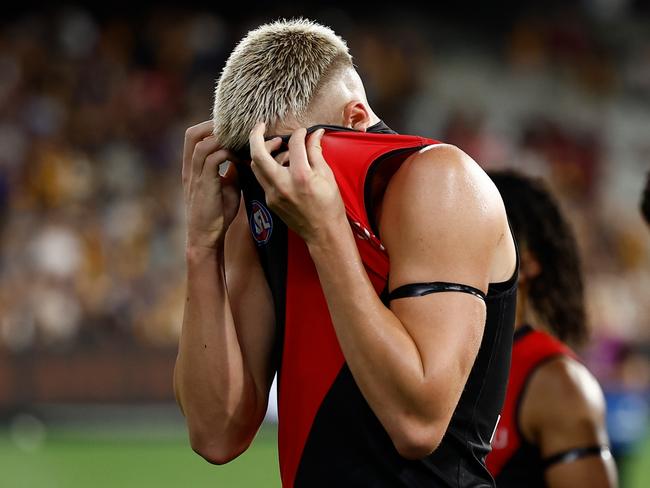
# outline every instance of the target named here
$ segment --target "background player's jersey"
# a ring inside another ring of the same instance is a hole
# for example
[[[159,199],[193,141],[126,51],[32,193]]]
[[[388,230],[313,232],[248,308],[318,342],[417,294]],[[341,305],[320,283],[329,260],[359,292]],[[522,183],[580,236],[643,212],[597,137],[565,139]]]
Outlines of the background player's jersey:
[[[399,455],[388,435],[362,395],[346,363],[338,343],[315,267],[304,242],[267,208],[263,191],[246,165],[241,166],[239,173],[252,235],[258,247],[260,259],[273,295],[277,335],[275,354],[278,369],[279,447],[281,477],[284,487],[372,487],[493,486],[493,480],[483,463],[504,397],[511,352],[516,290],[516,274],[506,282],[490,285],[487,297],[487,319],[480,350],[446,434],[437,450],[431,455],[419,461],[409,461]],[[388,134],[387,127],[378,125],[365,132],[328,128],[322,139],[323,153],[336,178],[366,271],[378,295],[385,294],[389,269],[388,256],[377,235],[372,204],[382,196],[390,177],[411,153],[438,142],[419,137]]]
[[[575,357],[574,353],[564,344],[547,333],[535,330],[526,325],[516,331],[512,354],[512,362],[507,392],[501,418],[492,443],[492,450],[487,459],[487,465],[497,482],[497,486],[506,488],[511,487],[545,487],[544,475],[541,455],[538,447],[527,442],[520,430],[519,421],[519,409],[529,381],[535,371],[549,360],[562,356]]]

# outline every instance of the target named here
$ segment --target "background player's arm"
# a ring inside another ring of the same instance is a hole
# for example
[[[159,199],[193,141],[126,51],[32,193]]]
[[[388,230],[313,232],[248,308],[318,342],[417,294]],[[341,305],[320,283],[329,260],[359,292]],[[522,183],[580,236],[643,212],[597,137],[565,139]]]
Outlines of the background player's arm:
[[[279,146],[279,140],[263,143],[263,126],[258,126],[251,134],[252,168],[265,190],[268,204],[306,241],[317,269],[342,352],[362,393],[388,433],[399,453],[406,458],[422,458],[436,448],[442,439],[470,372],[480,345],[485,321],[485,303],[479,298],[461,293],[438,293],[424,297],[395,300],[388,309],[380,300],[368,277],[358,252],[331,170],[322,157],[319,132],[312,135],[305,147],[305,129],[294,131],[289,143],[290,167],[284,168],[268,154]],[[385,195],[380,222],[383,240],[391,259],[390,289],[403,284],[438,280],[462,283],[487,291],[498,244],[508,232],[505,212],[499,195],[489,179],[472,160],[458,149],[448,146],[431,148],[409,159],[393,177]],[[500,277],[506,279],[514,271],[515,257],[513,248],[509,264]]]
[[[595,446],[608,446],[608,438],[605,425],[605,404],[601,389],[596,380],[584,366],[570,358],[562,357],[543,365],[536,371],[531,379],[522,402],[520,413],[520,423],[522,431],[529,441],[539,446],[542,459],[577,448],[585,448]],[[570,488],[580,486],[587,486],[591,488],[608,488],[617,486],[615,463],[610,455],[601,456],[591,455],[569,462],[560,462],[550,465],[545,471],[546,484],[551,488]]]
[[[178,402],[186,417],[193,449],[210,462],[221,464],[235,457],[248,447],[265,414],[273,372],[270,362],[271,349],[273,344],[273,313],[270,294],[249,233],[245,212],[236,187],[225,187],[233,182],[216,174],[218,164],[230,155],[218,150],[218,143],[209,137],[211,124],[197,127],[194,134],[188,131],[184,161],[184,181],[188,219],[187,270],[187,297],[177,360],[174,375],[174,387]],[[192,155],[192,176],[187,175],[189,168],[188,153]]]

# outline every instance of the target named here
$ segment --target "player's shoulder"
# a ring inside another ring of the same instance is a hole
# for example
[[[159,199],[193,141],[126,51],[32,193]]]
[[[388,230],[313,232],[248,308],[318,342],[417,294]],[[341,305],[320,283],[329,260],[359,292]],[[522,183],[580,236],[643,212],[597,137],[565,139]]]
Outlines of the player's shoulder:
[[[429,210],[435,213],[438,209],[453,218],[458,211],[467,217],[473,211],[478,219],[495,224],[495,220],[505,220],[505,210],[499,193],[492,181],[482,168],[467,154],[458,147],[448,144],[434,144],[417,151],[404,162],[389,183],[389,190],[409,199],[415,206],[413,211],[425,212]]]
[[[559,427],[564,426],[570,427],[578,423],[591,423],[599,421],[604,416],[605,403],[602,391],[598,382],[591,372],[579,361],[567,355],[562,355],[549,360],[538,367],[530,379],[527,395],[535,412],[534,416],[544,423],[550,422]]]
[[[472,171],[477,164],[470,156],[457,146],[444,143],[439,143],[426,146],[413,154],[408,158],[403,166],[408,173],[427,174],[431,173],[440,174],[461,174]]]
[[[475,160],[458,147],[450,144],[441,143],[427,146],[412,154],[401,167],[399,171],[403,179],[411,185],[426,185],[429,189],[453,190],[455,195],[460,196],[473,197],[478,191],[483,197],[487,194],[498,195],[496,188],[489,177]]]

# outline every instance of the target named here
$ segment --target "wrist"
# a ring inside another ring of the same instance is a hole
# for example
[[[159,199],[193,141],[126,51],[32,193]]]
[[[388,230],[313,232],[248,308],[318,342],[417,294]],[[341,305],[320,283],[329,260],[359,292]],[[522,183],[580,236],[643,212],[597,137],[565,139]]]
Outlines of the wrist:
[[[308,238],[305,241],[312,255],[339,248],[344,242],[353,241],[353,237],[348,219],[344,216],[340,218],[328,221]]]
[[[194,264],[199,265],[203,264],[207,261],[217,261],[223,257],[223,240],[210,245],[206,245],[200,243],[188,242],[185,249],[186,261],[189,266]]]

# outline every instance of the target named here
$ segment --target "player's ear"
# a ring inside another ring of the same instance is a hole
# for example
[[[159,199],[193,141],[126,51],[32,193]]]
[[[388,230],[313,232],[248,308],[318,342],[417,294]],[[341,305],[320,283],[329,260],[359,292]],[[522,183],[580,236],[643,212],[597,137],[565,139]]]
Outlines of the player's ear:
[[[349,102],[344,106],[343,115],[344,121],[343,125],[346,127],[365,132],[371,124],[370,110],[365,103],[359,100],[354,100]]]

